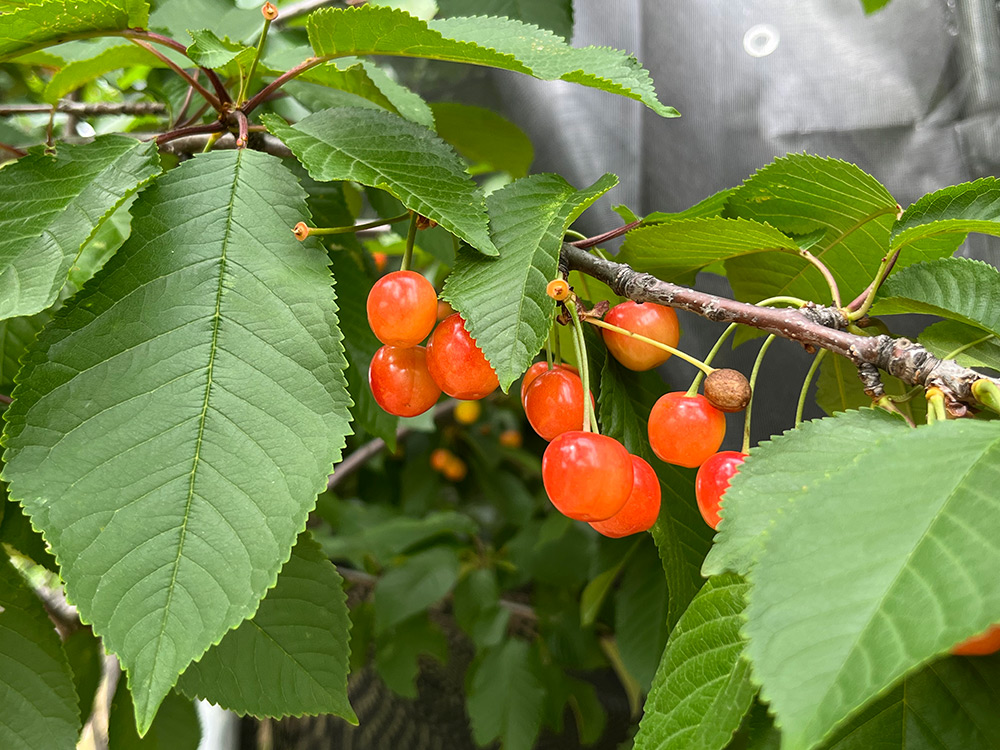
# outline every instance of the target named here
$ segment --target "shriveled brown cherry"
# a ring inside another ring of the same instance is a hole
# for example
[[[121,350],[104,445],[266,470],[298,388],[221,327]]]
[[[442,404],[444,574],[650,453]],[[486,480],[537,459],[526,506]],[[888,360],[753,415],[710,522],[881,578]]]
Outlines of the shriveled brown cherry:
[[[738,471],[747,456],[743,453],[732,451],[723,451],[712,456],[702,464],[696,475],[695,490],[697,504],[703,518],[711,528],[717,529],[721,519],[719,512],[722,498],[729,486],[731,479]]]
[[[374,398],[381,408],[391,414],[404,417],[416,416],[428,410],[438,401],[441,391],[432,378],[427,367],[426,350],[423,346],[405,347],[382,346],[375,354],[369,367],[369,382]]]
[[[611,308],[603,320],[608,323],[676,348],[679,341],[680,331],[677,315],[672,308],[652,303],[636,303],[630,299]],[[609,351],[623,366],[636,371],[649,370],[665,362],[672,354],[656,347],[615,331],[602,329],[602,336]]]
[[[725,436],[726,426],[725,415],[710,404],[706,398],[699,394],[688,396],[683,392],[671,392],[660,397],[654,405],[648,421],[648,435],[651,448],[659,459],[668,463],[689,468],[695,468],[701,465],[719,449]]]
[[[657,476],[647,461],[632,454],[633,474],[633,487],[622,509],[617,513],[606,520],[590,523],[592,527],[604,536],[618,538],[648,530],[656,521],[659,515],[661,500],[661,489]]]
[[[548,441],[565,432],[581,429],[583,419],[584,395],[582,383],[578,374],[567,369],[557,368],[541,374],[531,382],[525,393],[523,404],[528,421],[539,436]]]
[[[427,345],[427,365],[432,378],[445,393],[457,399],[473,400],[482,398],[493,392],[500,385],[495,372],[465,327],[463,319],[456,313],[446,318],[437,325]]]
[[[437,294],[428,280],[414,271],[393,271],[378,280],[373,286],[367,298],[367,315],[371,329],[383,344],[398,347],[412,347],[424,340],[433,329],[437,319]]]
[[[621,443],[609,437],[590,432],[570,431],[557,436],[549,445],[543,454],[542,469],[543,484],[552,503],[561,513],[573,519],[590,522],[606,520],[622,509],[632,489],[634,476],[631,456]]]

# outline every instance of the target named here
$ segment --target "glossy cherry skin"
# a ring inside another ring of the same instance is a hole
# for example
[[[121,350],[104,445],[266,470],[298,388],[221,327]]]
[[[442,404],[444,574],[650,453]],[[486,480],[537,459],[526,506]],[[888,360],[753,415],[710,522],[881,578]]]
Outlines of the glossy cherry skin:
[[[671,346],[676,347],[679,341],[680,331],[678,320],[675,312],[672,308],[652,303],[639,303],[629,300],[614,306],[604,317],[606,322]],[[613,331],[602,328],[601,332],[608,350],[624,366],[635,371],[643,371],[651,369],[665,362],[672,354],[651,345]]]
[[[541,361],[531,365],[522,377],[521,394],[522,406],[525,402],[525,399],[528,388],[539,375],[550,370],[546,361]],[[562,369],[579,375],[577,368],[566,364],[553,365],[552,369]]]
[[[632,455],[633,473],[633,487],[622,509],[608,519],[590,524],[595,530],[607,537],[618,538],[648,530],[658,519],[661,501],[661,488],[657,477],[650,464],[638,456]]]
[[[432,378],[445,393],[457,399],[472,400],[483,398],[493,392],[499,385],[496,374],[483,354],[465,328],[463,319],[456,313],[446,318],[437,325],[427,345],[427,365]]]
[[[538,435],[548,441],[565,432],[581,429],[583,420],[583,387],[579,375],[567,369],[559,368],[542,373],[530,383],[524,398],[524,409],[529,422]]]
[[[711,405],[705,397],[699,394],[689,397],[683,392],[673,392],[662,395],[653,406],[648,423],[648,435],[651,448],[658,458],[664,462],[689,468],[696,468],[702,464],[719,449],[725,436],[726,428],[725,414]]]
[[[542,476],[545,489],[554,506],[567,517],[588,522],[606,520],[622,509],[633,487],[633,467],[630,455],[621,443],[607,436],[579,431],[570,431],[557,436],[544,451],[542,463]]]
[[[371,329],[383,344],[396,347],[414,347],[425,339],[434,327],[437,320],[437,296],[433,286],[426,278],[412,271],[394,271],[380,278],[373,286],[367,298],[367,316]]]
[[[375,354],[369,367],[369,383],[375,400],[384,411],[397,416],[410,417],[419,415],[431,408],[438,401],[441,391],[428,372],[425,347],[399,347],[383,346]]]
[[[987,655],[1000,651],[1000,624],[992,626],[981,634],[970,638],[954,647],[950,651],[951,654],[964,656]]]
[[[732,451],[724,451],[715,454],[702,464],[696,475],[695,490],[697,504],[703,518],[711,528],[716,529],[721,519],[719,513],[722,498],[728,487],[731,479],[738,471],[746,457],[743,453]]]

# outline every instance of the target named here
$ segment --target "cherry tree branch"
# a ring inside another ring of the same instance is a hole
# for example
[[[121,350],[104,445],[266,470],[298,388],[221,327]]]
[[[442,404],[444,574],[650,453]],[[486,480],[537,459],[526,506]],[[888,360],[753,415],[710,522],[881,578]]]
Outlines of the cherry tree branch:
[[[57,113],[65,113],[82,117],[106,115],[138,115],[161,114],[166,113],[166,106],[160,102],[96,102],[90,103],[78,102],[67,99],[62,99],[56,105],[40,104],[22,104],[0,105],[0,116],[13,116],[25,114],[50,113],[54,108]]]
[[[949,409],[956,417],[964,414],[967,406],[981,406],[972,391],[972,384],[983,378],[1000,387],[1000,379],[987,377],[952,360],[939,359],[922,346],[906,339],[882,335],[868,337],[845,331],[848,321],[839,309],[810,303],[801,308],[766,308],[721,297],[663,281],[649,274],[637,272],[627,265],[600,258],[572,245],[564,244],[561,261],[562,270],[577,270],[604,282],[618,295],[640,302],[652,302],[685,310],[720,323],[738,323],[800,343],[811,349],[824,349],[848,358],[870,378],[870,368],[874,367],[911,385],[936,386],[945,393]]]

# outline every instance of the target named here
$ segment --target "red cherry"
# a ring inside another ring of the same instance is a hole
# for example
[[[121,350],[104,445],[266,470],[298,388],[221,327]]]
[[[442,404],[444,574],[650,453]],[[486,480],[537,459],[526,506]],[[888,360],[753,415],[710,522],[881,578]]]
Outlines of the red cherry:
[[[543,454],[542,469],[543,484],[551,501],[560,512],[572,519],[591,522],[606,520],[622,509],[633,487],[633,467],[630,455],[621,443],[607,436],[579,431],[570,431],[557,436],[549,445]]]
[[[441,393],[440,389],[431,377],[427,367],[426,350],[423,346],[403,347],[382,346],[375,354],[369,367],[369,382],[374,398],[381,408],[391,414],[404,417],[416,416],[430,409],[436,402]]]
[[[629,300],[614,306],[604,318],[606,322],[671,346],[676,348],[680,335],[680,330],[676,313],[672,308],[652,303],[639,303]],[[625,335],[602,328],[602,333],[606,346],[616,360],[631,370],[640,371],[652,369],[669,359],[670,353]]]
[[[722,498],[728,487],[731,479],[738,471],[740,466],[747,456],[743,453],[732,451],[724,451],[715,454],[703,463],[696,476],[695,491],[698,507],[706,523],[713,529],[717,529],[720,519],[719,511]]]
[[[527,391],[532,382],[539,376],[550,369],[546,361],[537,362],[530,366],[522,378],[521,395],[522,405],[524,404]],[[570,365],[564,364],[553,365],[552,369],[560,369],[579,374],[578,369]]]
[[[668,463],[694,469],[702,464],[719,449],[725,436],[726,422],[724,413],[712,406],[705,397],[699,394],[689,397],[683,392],[673,392],[662,395],[653,406],[648,423],[648,433],[650,445],[657,457]]]
[[[577,374],[567,369],[559,368],[543,373],[531,382],[525,394],[524,403],[525,412],[530,424],[543,439],[550,441],[558,435],[571,430],[580,430],[583,420],[583,388],[581,380]]]
[[[466,329],[463,319],[456,313],[446,318],[438,324],[427,345],[427,366],[432,378],[445,393],[457,399],[473,400],[482,398],[493,392],[499,385],[496,374]]]
[[[412,347],[424,340],[434,327],[437,319],[437,295],[429,281],[419,274],[412,271],[395,271],[380,278],[373,286],[367,298],[367,316],[371,329],[382,343],[396,347]]]
[[[1000,651],[1000,623],[992,626],[978,636],[974,636],[959,644],[950,650],[950,654],[965,656],[988,655]]]
[[[633,486],[624,506],[619,512],[604,521],[590,523],[592,527],[604,536],[618,538],[648,530],[658,519],[661,501],[661,489],[657,476],[649,463],[637,456],[631,455],[634,477]]]

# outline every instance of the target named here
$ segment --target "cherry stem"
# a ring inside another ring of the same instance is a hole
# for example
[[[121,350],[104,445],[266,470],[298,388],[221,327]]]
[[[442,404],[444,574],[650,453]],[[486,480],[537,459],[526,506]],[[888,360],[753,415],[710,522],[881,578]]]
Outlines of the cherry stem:
[[[806,399],[809,388],[820,364],[829,350],[821,349],[816,355],[805,377],[799,396],[796,409],[794,427],[799,427],[801,423]]]
[[[569,311],[573,320],[574,341],[581,378],[583,391],[583,422],[582,431],[599,433],[596,422],[596,418],[591,414],[590,393],[589,362],[587,358],[587,353],[582,324],[574,301],[570,299],[565,302],[565,306]]]
[[[570,243],[577,248],[584,249],[595,246],[612,239],[616,238],[641,225],[642,220],[637,220],[622,226],[592,237],[586,238]]]
[[[238,131],[237,130],[236,149],[242,149],[247,148],[249,132],[249,124],[248,119],[245,113],[237,109],[233,113],[234,118],[236,119]]]
[[[742,453],[748,454],[750,449],[750,436],[751,418],[753,401],[757,376],[765,354],[772,343],[776,339],[776,334],[771,334],[763,342],[754,363],[749,379],[751,394],[750,402],[746,405],[743,438]]]
[[[705,374],[711,374],[715,369],[704,362],[682,351],[664,343],[595,318],[587,317],[587,322],[595,326],[634,338],[639,341],[653,346],[669,353],[697,367]]]
[[[995,412],[1000,413],[1000,389],[992,381],[985,379],[979,379],[973,383],[971,390],[977,401]]]
[[[411,264],[413,251],[418,225],[418,215],[415,211],[410,211],[410,223],[408,229],[405,248],[401,264],[400,270],[409,270]]]
[[[553,341],[557,335],[554,328],[550,328],[549,334],[545,349],[546,355],[547,369],[549,370],[553,369],[553,348],[554,346]]]
[[[943,359],[953,359],[962,353],[973,347],[986,342],[994,338],[994,334],[990,333],[980,338],[959,347],[950,352],[943,357]]]
[[[202,151],[202,153],[207,153],[211,151],[215,144],[222,135],[222,132],[215,132],[210,134]]]
[[[856,298],[847,306],[848,318],[851,322],[865,316],[870,308],[879,289],[893,269],[902,248],[900,247],[890,256],[884,257],[871,284]]]
[[[202,96],[212,107],[218,111],[222,111],[222,105],[219,99],[199,83],[195,78],[164,54],[145,41],[133,38],[128,38],[132,43],[144,49],[148,52],[156,57],[186,81],[190,87],[199,92]]]
[[[240,88],[238,99],[239,104],[243,102],[247,87],[254,75],[258,66],[259,60],[262,54],[272,20],[266,17],[265,18],[264,24],[249,71]]]
[[[386,219],[379,219],[364,223],[337,227],[309,227],[309,235],[328,235],[352,233],[402,221],[410,217],[410,211],[406,213]]]
[[[834,307],[842,308],[841,298],[838,285],[830,270],[821,260],[806,249],[801,249],[798,254],[809,262],[821,272],[830,290]]]

